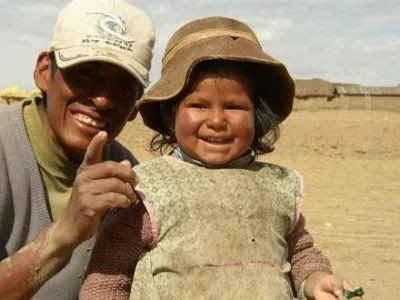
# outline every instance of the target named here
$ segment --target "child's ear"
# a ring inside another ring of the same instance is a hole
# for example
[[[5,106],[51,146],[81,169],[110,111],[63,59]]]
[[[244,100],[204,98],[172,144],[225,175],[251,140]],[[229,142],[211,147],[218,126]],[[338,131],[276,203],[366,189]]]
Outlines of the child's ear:
[[[36,66],[34,72],[34,80],[36,85],[41,91],[46,93],[48,90],[52,74],[51,70],[52,68],[51,64],[51,60],[48,52],[43,52],[39,54],[39,55],[36,62]]]

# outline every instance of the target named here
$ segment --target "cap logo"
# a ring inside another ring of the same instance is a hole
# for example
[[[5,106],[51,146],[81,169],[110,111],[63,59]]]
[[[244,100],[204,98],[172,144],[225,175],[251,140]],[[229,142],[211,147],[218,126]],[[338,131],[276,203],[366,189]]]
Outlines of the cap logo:
[[[132,38],[128,37],[126,34],[126,28],[124,22],[121,17],[118,16],[110,13],[100,12],[94,12],[88,14],[98,14],[103,15],[103,17],[99,22],[99,26],[100,30],[109,35],[115,38],[123,41],[127,43],[132,43],[136,41]]]

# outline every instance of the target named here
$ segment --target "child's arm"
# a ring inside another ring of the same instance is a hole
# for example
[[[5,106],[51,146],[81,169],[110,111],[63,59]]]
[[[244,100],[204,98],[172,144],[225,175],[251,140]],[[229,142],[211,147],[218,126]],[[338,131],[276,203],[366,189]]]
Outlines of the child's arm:
[[[289,260],[292,266],[290,275],[294,289],[300,299],[344,299],[343,294],[344,290],[352,290],[353,288],[349,283],[336,275],[332,274],[331,266],[328,258],[323,255],[321,251],[314,246],[314,241],[310,233],[305,227],[305,219],[301,213],[295,228],[286,239],[288,244],[289,252]]]
[[[326,300],[333,299],[331,300],[338,299],[342,300],[349,299],[349,297],[345,297],[345,291],[351,291],[355,289],[353,288],[349,282],[335,275],[317,271],[313,273],[306,279],[303,292],[304,294],[299,297],[299,299],[322,299]],[[356,299],[362,299],[361,297],[350,298]]]
[[[153,237],[152,235],[150,218],[142,201],[136,207],[132,206],[126,209],[122,209],[110,213],[104,222],[103,226],[91,255],[91,259],[86,274],[86,278],[80,293],[80,299],[129,299],[130,291],[134,272],[139,256],[148,246],[151,242]]]
[[[305,221],[304,217],[301,213],[295,227],[286,239],[289,252],[288,259],[291,264],[290,278],[292,283],[293,288],[298,295],[301,285],[309,276],[315,272],[323,272],[328,275],[332,273],[331,265],[327,257],[324,256],[320,250],[315,247],[313,238],[309,232],[305,227]]]
[[[288,244],[289,255],[288,259],[292,266],[290,276],[294,287],[296,291],[299,291],[301,283],[314,272],[319,271],[324,272],[328,274],[332,273],[331,265],[327,257],[324,256],[321,251],[314,246],[314,241],[310,233],[305,227],[305,221],[304,217],[301,213],[295,227],[286,240]]]

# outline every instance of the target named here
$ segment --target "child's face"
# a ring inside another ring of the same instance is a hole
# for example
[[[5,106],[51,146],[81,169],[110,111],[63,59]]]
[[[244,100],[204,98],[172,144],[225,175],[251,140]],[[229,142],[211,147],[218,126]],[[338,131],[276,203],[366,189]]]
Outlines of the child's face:
[[[179,105],[175,118],[175,131],[177,142],[183,151],[193,158],[211,165],[220,165],[236,159],[249,150],[255,134],[254,107],[251,98],[251,90],[249,85],[238,75],[233,74],[228,77],[215,79],[203,75],[197,80],[197,84],[186,96]]]

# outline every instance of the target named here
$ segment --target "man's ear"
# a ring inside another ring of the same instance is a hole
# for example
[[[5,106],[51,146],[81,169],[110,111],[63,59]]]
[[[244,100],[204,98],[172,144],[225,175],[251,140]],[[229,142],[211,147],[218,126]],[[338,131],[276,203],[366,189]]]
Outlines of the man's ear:
[[[47,93],[51,79],[52,74],[51,69],[52,71],[51,60],[48,52],[43,52],[38,55],[34,72],[34,80],[37,87],[43,92]]]

